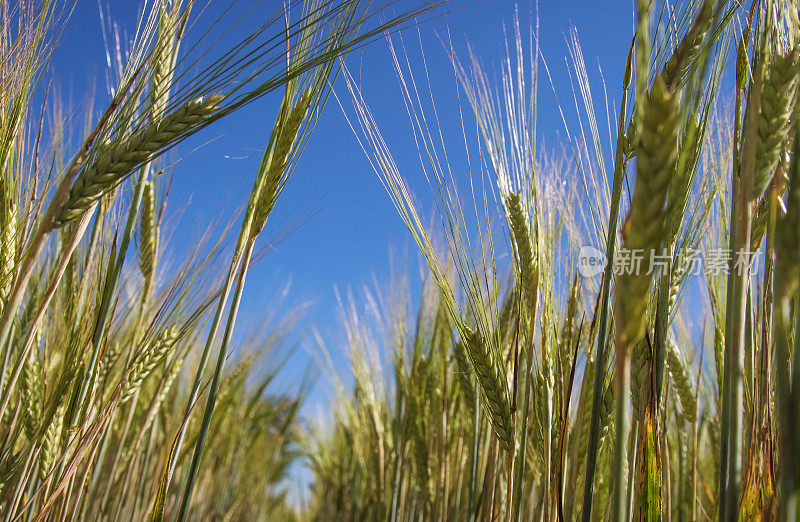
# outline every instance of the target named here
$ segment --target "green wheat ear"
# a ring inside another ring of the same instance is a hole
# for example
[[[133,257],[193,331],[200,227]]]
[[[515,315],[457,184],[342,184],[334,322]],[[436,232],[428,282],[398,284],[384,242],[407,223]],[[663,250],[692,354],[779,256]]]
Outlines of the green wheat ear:
[[[770,210],[770,205],[771,197],[768,189],[763,196],[759,200],[753,213],[751,237],[751,245],[754,249],[760,246],[766,234],[769,220]]]
[[[107,144],[100,147],[93,162],[79,174],[72,186],[67,200],[54,224],[57,229],[79,218],[105,193],[118,185],[134,169],[150,160],[158,153],[205,122],[211,114],[217,111],[223,97],[215,95],[207,98],[200,98],[187,102],[167,116],[118,144]]]
[[[509,450],[513,443],[513,431],[507,381],[497,358],[480,333],[464,326],[464,334],[463,341],[473,365],[480,389],[482,398],[488,412],[494,431],[504,450]]]
[[[18,221],[15,205],[14,193],[11,186],[12,180],[8,173],[0,170],[0,315],[11,291],[17,251],[17,243]]]
[[[177,326],[172,326],[162,332],[160,336],[150,343],[148,347],[136,358],[129,372],[124,384],[120,402],[123,403],[129,400],[140,388],[145,379],[154,371],[157,366],[171,354],[179,338],[180,330]]]
[[[647,377],[651,371],[650,360],[650,354],[644,338],[638,340],[633,346],[630,351],[630,365],[631,399],[633,415],[635,419],[640,420],[640,415],[643,411],[642,396],[642,387],[643,383],[647,383]]]
[[[790,117],[794,108],[798,82],[798,51],[796,47],[783,54],[775,53],[768,64],[761,97],[761,111],[757,128],[758,141],[756,149],[755,198],[762,194],[771,180],[788,135]]]
[[[104,379],[109,375],[117,362],[121,353],[121,349],[118,343],[114,343],[113,345],[108,345],[103,352],[98,365],[98,379],[102,381]]]
[[[21,397],[25,433],[29,440],[34,440],[42,415],[42,404],[43,384],[42,369],[39,361],[37,349],[33,349],[30,354],[22,369],[22,380],[20,393]]]
[[[688,78],[688,73],[700,53],[704,39],[713,25],[713,1],[705,1],[693,26],[678,44],[662,70],[662,78],[667,85],[675,84],[681,86],[685,84]]]
[[[526,212],[522,205],[520,193],[510,193],[506,199],[507,216],[517,254],[521,286],[523,293],[523,302],[529,303],[531,296],[535,293],[536,277],[536,269],[533,251],[533,246]]]
[[[283,123],[278,125],[273,131],[277,136],[273,152],[268,163],[263,185],[259,194],[259,198],[254,211],[254,217],[251,232],[251,237],[259,234],[266,223],[267,218],[273,207],[278,194],[293,147],[297,139],[300,128],[308,113],[314,94],[312,90],[308,88],[300,97]]]
[[[640,127],[637,179],[629,213],[623,232],[625,249],[642,251],[646,259],[661,246],[666,232],[667,202],[668,188],[676,169],[679,120],[678,96],[671,92],[658,76],[645,103]],[[615,314],[618,344],[623,347],[631,347],[642,337],[645,324],[645,314],[649,297],[648,291],[651,277],[643,269],[636,273],[617,276],[617,288],[615,294]]]
[[[167,13],[166,3],[161,3],[158,22],[159,26],[155,48],[152,57],[152,62],[151,115],[154,121],[162,117],[168,101],[168,94],[172,85],[177,56],[178,18],[181,14],[180,9],[176,9],[175,3],[171,13]]]
[[[152,399],[150,408],[151,410],[143,425],[145,430],[150,428],[158,413],[160,408],[167,398],[173,385],[183,369],[185,358],[181,358],[174,362],[158,394]]]
[[[423,394],[418,394],[409,395],[409,415],[412,423],[410,436],[411,448],[413,459],[413,468],[417,482],[425,495],[432,495],[432,484],[430,478],[431,457],[428,447],[428,437],[426,431],[426,422],[428,413],[425,408],[425,402]],[[424,390],[424,385],[420,388]]]
[[[42,437],[40,458],[39,463],[39,474],[40,480],[44,480],[52,470],[59,448],[63,426],[64,412],[63,405],[58,407],[50,423],[46,428]]]
[[[666,356],[667,366],[672,377],[675,388],[679,398],[684,418],[689,422],[693,422],[696,416],[697,406],[697,402],[689,380],[687,369],[678,352],[677,348],[672,342],[667,343]]]
[[[139,263],[140,269],[144,279],[144,286],[146,292],[151,287],[154,268],[156,261],[158,242],[158,229],[156,224],[155,209],[155,197],[153,185],[152,181],[146,181],[144,187],[142,197],[141,217],[140,226],[140,240]]]
[[[11,290],[11,285],[13,281],[17,244],[16,246],[17,223],[15,212],[11,209],[6,222],[2,224],[2,230],[0,230],[0,313],[2,313],[3,307]],[[3,204],[1,200],[0,204]]]
[[[774,282],[776,301],[785,296],[793,296],[797,290],[800,279],[798,275],[800,271],[800,142],[796,135],[793,147],[793,156],[787,174],[789,178],[786,195],[787,213],[777,220],[775,228],[775,278]]]
[[[669,236],[666,241],[671,242],[677,235],[684,217],[688,198],[691,189],[693,173],[702,147],[699,124],[696,118],[692,116],[688,121],[684,132],[680,139],[679,159],[676,163],[676,171],[669,185],[669,189],[667,217],[667,224]]]
[[[570,450],[573,463],[569,467],[568,484],[571,491],[576,491],[581,473],[585,471],[591,422],[592,408],[594,397],[593,381],[595,376],[596,366],[596,360],[590,357],[585,364],[576,414],[570,435]],[[601,416],[601,430],[605,429],[607,422],[607,416]],[[569,510],[575,510],[575,506],[571,506]]]
[[[475,400],[475,394],[469,360],[463,341],[460,341],[454,344],[454,357],[456,365],[456,372],[458,376],[460,388],[468,408],[471,408]]]

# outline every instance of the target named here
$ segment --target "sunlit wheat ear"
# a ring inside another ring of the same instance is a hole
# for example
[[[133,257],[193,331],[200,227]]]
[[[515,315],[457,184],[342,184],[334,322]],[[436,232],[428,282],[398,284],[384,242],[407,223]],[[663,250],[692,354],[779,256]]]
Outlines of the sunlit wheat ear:
[[[531,387],[531,392],[532,404],[541,405],[535,409],[532,418],[532,435],[533,449],[540,464],[544,463],[547,457],[545,454],[545,430],[551,428],[545,424],[545,410],[544,406],[547,400],[546,391],[547,382],[545,381],[546,377],[541,368],[533,376]]]
[[[678,304],[678,300],[681,290],[683,284],[692,267],[691,262],[684,257],[678,259],[674,262],[670,276],[670,282],[668,292],[668,305],[667,309],[670,314],[674,313]]]
[[[630,369],[631,397],[632,409],[634,418],[638,420],[643,408],[642,400],[642,387],[643,383],[648,383],[647,377],[650,373],[651,368],[649,360],[650,356],[644,337],[637,342],[633,346],[630,350]]]
[[[545,441],[548,436],[552,442],[552,432],[554,428],[552,411],[548,416],[546,405],[552,408],[552,404],[554,400],[552,378],[550,369],[540,366],[533,379],[531,393],[532,405],[537,405],[532,415],[532,426],[533,432],[531,440],[533,444],[533,448],[542,464],[552,457],[547,454]],[[611,404],[613,409],[613,401]]]
[[[173,326],[163,331],[161,335],[150,343],[148,347],[135,359],[123,386],[120,402],[125,402],[130,399],[141,386],[144,381],[162,361],[166,359],[172,352],[179,338],[180,332],[179,327]]]
[[[69,196],[54,224],[55,227],[60,227],[75,220],[81,216],[107,191],[119,184],[125,177],[137,167],[152,159],[157,153],[205,122],[217,109],[222,97],[215,95],[188,102],[158,122],[150,125],[122,142],[102,145],[96,153],[94,161],[78,175],[70,190]]]
[[[757,125],[758,143],[756,148],[755,197],[760,196],[770,182],[788,134],[790,116],[795,106],[799,70],[798,49],[795,47],[782,54],[776,52],[772,57],[768,66],[761,97],[761,112]]]
[[[25,433],[29,440],[33,440],[35,436],[41,419],[42,411],[43,380],[41,367],[37,350],[33,349],[22,369],[22,379],[20,392]]]
[[[596,363],[594,359],[588,359],[585,365],[580,390],[576,415],[570,435],[571,455],[573,463],[569,468],[569,476],[568,485],[571,491],[575,491],[581,472],[585,470],[590,432],[592,409],[594,398],[593,382]],[[601,431],[605,429],[609,417],[601,415]],[[571,506],[572,511],[577,507]]]
[[[156,262],[158,243],[158,229],[156,224],[155,197],[153,185],[152,181],[146,181],[143,189],[142,200],[140,228],[140,238],[139,265],[144,281],[144,291],[148,292],[152,282],[153,273]]]
[[[777,220],[775,228],[775,276],[774,284],[776,301],[785,296],[794,296],[800,282],[800,233],[800,142],[796,135],[793,150],[793,155],[788,172],[788,184],[786,198],[787,213]]]
[[[660,78],[656,78],[641,117],[636,183],[630,209],[623,231],[623,247],[630,250],[642,250],[646,259],[661,246],[665,232],[666,205],[668,188],[675,170],[677,155],[677,137],[679,124],[678,97],[669,91]],[[649,294],[650,278],[644,269],[632,274],[623,274],[617,277],[615,296],[615,315],[618,349],[628,349],[642,337]]]
[[[523,293],[523,302],[530,303],[530,298],[535,293],[536,277],[536,269],[533,251],[532,237],[529,229],[527,215],[522,205],[519,193],[510,193],[506,199],[507,217],[512,234],[517,254],[521,286]]]
[[[714,21],[712,1],[705,1],[700,9],[694,24],[676,47],[662,70],[662,78],[667,85],[674,84],[680,86],[684,84],[688,78],[688,73],[699,55],[704,41]]]
[[[672,342],[668,342],[666,350],[666,362],[680,401],[682,412],[684,419],[690,423],[694,421],[696,415],[697,405],[695,394],[690,383],[686,367],[679,354],[676,346]]]
[[[766,234],[769,219],[771,198],[768,191],[759,199],[758,203],[753,212],[753,217],[751,239],[751,245],[755,248],[760,246]]]
[[[411,448],[414,466],[413,467],[417,483],[422,488],[425,495],[431,495],[431,490],[432,484],[430,478],[430,471],[431,467],[430,456],[428,449],[428,437],[426,436],[425,423],[429,414],[425,407],[424,392],[424,386],[421,390],[417,388],[417,392],[422,391],[424,393],[417,393],[409,395],[409,413],[412,423],[410,436]]]
[[[59,450],[64,416],[64,407],[60,405],[57,409],[51,421],[44,430],[41,443],[41,450],[39,464],[39,474],[40,480],[44,480],[52,470]]]
[[[143,431],[150,428],[161,406],[167,398],[173,385],[180,374],[182,370],[185,359],[182,358],[174,362],[164,383],[157,396],[151,401],[151,411],[144,423]]]
[[[297,139],[300,128],[308,113],[310,105],[314,97],[314,93],[310,88],[302,94],[283,123],[273,131],[277,136],[273,152],[269,162],[264,180],[264,185],[261,189],[255,210],[251,233],[253,237],[261,232],[274,205],[294,145]]]
[[[101,382],[108,376],[118,360],[121,353],[121,349],[118,343],[107,345],[100,359],[98,367],[98,378]]]
[[[151,105],[150,109],[151,117],[155,122],[162,117],[168,101],[168,94],[171,86],[177,55],[176,41],[178,36],[178,21],[182,13],[177,4],[173,4],[172,12],[167,13],[166,3],[161,3],[160,8],[158,35],[152,58],[153,63],[152,71]]]
[[[668,233],[672,235],[666,239],[670,241],[678,234],[684,215],[688,198],[691,188],[693,171],[697,162],[702,144],[702,140],[699,134],[698,120],[694,117],[690,117],[680,143],[679,155],[681,161],[676,161],[677,169],[669,185],[667,219]]]
[[[17,244],[17,218],[13,208],[9,208],[7,222],[3,223],[0,232],[0,313],[2,313],[3,306],[9,294],[13,280],[14,267],[16,256]],[[0,204],[4,204],[1,199]]]
[[[493,429],[503,448],[508,451],[513,443],[513,432],[507,382],[499,360],[485,341],[480,333],[464,326],[464,336],[463,341],[473,365],[480,389],[482,399],[489,413]]]
[[[454,345],[453,354],[456,365],[455,369],[457,373],[459,382],[459,386],[466,404],[470,407],[474,404],[475,398],[475,394],[474,383],[467,353],[463,341],[459,341]]]

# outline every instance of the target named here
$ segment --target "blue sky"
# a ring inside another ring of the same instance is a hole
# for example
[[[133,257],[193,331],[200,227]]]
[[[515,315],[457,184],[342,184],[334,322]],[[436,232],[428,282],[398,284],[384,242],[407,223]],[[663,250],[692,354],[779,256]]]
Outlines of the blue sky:
[[[312,303],[304,325],[318,327],[335,352],[343,334],[339,325],[335,287],[344,290],[369,283],[373,274],[384,280],[390,273],[390,251],[410,253],[411,269],[417,273],[416,251],[410,237],[365,158],[335,101],[330,101],[267,227],[267,235],[316,206],[320,210],[250,271],[242,308],[240,331],[259,323],[259,318],[290,278],[293,284],[283,302],[287,308],[303,303]],[[169,210],[181,214],[171,248],[188,248],[214,218],[230,214],[246,201],[276,108],[273,98],[268,97],[210,128],[176,153],[181,159],[175,168]],[[559,98],[573,124],[575,112],[565,58],[567,54],[566,38],[571,24],[577,28],[601,118],[605,118],[602,83],[598,67],[602,67],[610,99],[617,101],[626,52],[632,34],[633,12],[631,0],[542,0],[538,6],[542,55],[548,64]],[[504,55],[504,24],[510,25],[517,9],[524,32],[538,12],[534,2],[487,0],[479,2],[453,2],[450,14],[420,26],[420,36],[414,30],[405,34],[408,47],[419,47],[420,37],[432,78],[434,96],[451,100],[457,91],[451,65],[440,39],[449,33],[462,58],[468,42],[491,75],[499,72],[499,61]],[[53,62],[51,76],[76,102],[83,99],[88,84],[97,83],[99,93],[104,92],[104,56],[97,2],[89,0],[79,0]],[[354,75],[361,78],[363,91],[396,158],[417,155],[386,43],[380,41],[350,56],[348,63]],[[539,83],[538,142],[554,146],[563,141],[563,125],[549,81],[542,75]],[[111,17],[132,33],[138,4],[125,0],[109,1]],[[440,114],[442,128],[461,132],[457,110]],[[271,14],[278,2],[268,0],[254,10],[253,17]],[[424,183],[414,184],[417,172],[408,172],[412,188],[422,195],[428,190]],[[348,93],[340,81],[335,90],[348,103]]]

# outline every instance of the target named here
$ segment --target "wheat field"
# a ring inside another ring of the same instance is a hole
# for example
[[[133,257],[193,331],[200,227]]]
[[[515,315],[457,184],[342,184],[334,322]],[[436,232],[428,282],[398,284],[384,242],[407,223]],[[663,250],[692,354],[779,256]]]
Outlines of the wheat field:
[[[800,142],[794,142],[800,115],[800,7],[796,0],[634,0],[635,25],[621,78],[609,79],[605,108],[598,108],[576,32],[566,39],[573,86],[552,84],[548,58],[540,50],[538,20],[510,20],[498,74],[480,58],[480,49],[417,49],[405,40],[431,19],[469,3],[291,0],[270,5],[272,14],[243,32],[244,15],[224,8],[216,19],[195,0],[144,1],[127,47],[109,59],[109,92],[96,95],[80,117],[49,83],[54,51],[71,24],[72,1],[0,0],[0,516],[4,522],[23,520],[381,520],[398,521],[800,520],[800,297]],[[409,264],[386,280],[341,294],[338,321],[345,342],[316,338],[311,358],[331,385],[326,416],[309,414],[307,388],[288,387],[280,377],[296,347],[286,340],[303,328],[295,311],[274,303],[271,327],[242,341],[238,319],[248,273],[265,248],[284,233],[270,217],[301,159],[318,121],[338,109],[416,251],[423,275],[418,285]],[[189,177],[168,155],[191,137],[213,134],[217,121],[264,99],[274,101],[265,140],[242,210],[220,218],[190,250],[173,242],[167,233],[170,193],[164,170]],[[386,46],[417,153],[414,164],[399,158],[373,103],[381,94],[364,89],[353,54],[366,45]],[[458,119],[446,118],[427,71],[426,53],[445,53],[458,90]],[[539,89],[562,93],[563,144],[545,147],[537,135]],[[299,469],[307,484],[300,499],[290,493]],[[563,117],[566,108],[580,115],[578,127]]]

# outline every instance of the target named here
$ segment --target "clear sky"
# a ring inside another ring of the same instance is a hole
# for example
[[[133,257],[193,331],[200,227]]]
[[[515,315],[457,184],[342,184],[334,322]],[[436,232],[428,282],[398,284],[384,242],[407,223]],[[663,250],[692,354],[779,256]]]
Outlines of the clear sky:
[[[374,273],[379,279],[389,277],[390,250],[411,252],[409,259],[416,259],[416,247],[367,162],[335,101],[329,103],[287,188],[280,199],[266,231],[290,222],[317,205],[320,210],[250,271],[239,323],[243,329],[256,322],[290,278],[292,284],[284,302],[287,308],[306,301],[312,304],[305,324],[317,326],[327,339],[342,339],[334,288],[357,288],[369,282]],[[176,154],[182,158],[175,168],[169,211],[182,214],[170,248],[186,248],[219,215],[228,215],[245,202],[276,110],[275,98],[266,98],[208,129]],[[632,0],[540,0],[538,7],[541,49],[571,124],[575,118],[575,106],[565,61],[567,50],[566,38],[571,25],[577,27],[600,117],[606,118],[600,67],[606,80],[609,99],[617,103],[626,52],[633,30]],[[445,99],[454,97],[457,87],[441,39],[449,32],[456,50],[465,58],[466,43],[470,44],[490,74],[499,74],[499,61],[504,55],[504,24],[510,24],[517,9],[524,31],[536,18],[537,6],[533,1],[486,0],[477,2],[454,1],[449,14],[420,26],[421,40],[432,76],[434,94]],[[97,0],[79,0],[55,57],[51,76],[76,103],[84,98],[87,84],[95,82],[102,94],[105,63]],[[417,156],[386,42],[380,41],[350,56],[348,63],[354,75],[361,78],[363,91],[395,156]],[[555,145],[562,141],[564,128],[549,81],[543,74],[539,82],[538,134],[540,143]],[[110,0],[110,16],[131,34],[139,4],[126,0]],[[457,112],[440,114],[442,128],[461,132]],[[278,1],[263,1],[254,11],[254,18],[272,13]],[[412,187],[423,196],[428,189],[416,172],[408,172]],[[414,30],[405,34],[407,44],[418,49],[420,36]],[[340,82],[335,91],[348,101],[345,86]],[[400,0],[401,8],[412,2]],[[189,149],[204,143],[197,151]]]

